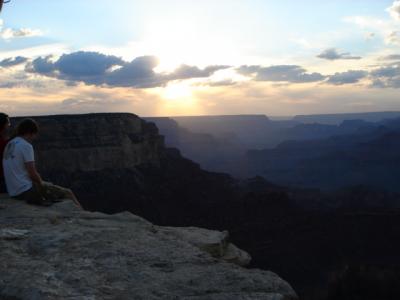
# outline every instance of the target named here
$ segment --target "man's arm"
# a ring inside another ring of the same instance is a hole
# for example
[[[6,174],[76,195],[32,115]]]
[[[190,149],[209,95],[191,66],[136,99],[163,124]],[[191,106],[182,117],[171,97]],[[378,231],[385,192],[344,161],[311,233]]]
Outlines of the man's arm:
[[[33,161],[31,162],[26,162],[25,165],[28,173],[30,177],[33,182],[40,186],[42,186],[43,182],[41,177],[39,173],[38,173],[36,169],[35,162]]]

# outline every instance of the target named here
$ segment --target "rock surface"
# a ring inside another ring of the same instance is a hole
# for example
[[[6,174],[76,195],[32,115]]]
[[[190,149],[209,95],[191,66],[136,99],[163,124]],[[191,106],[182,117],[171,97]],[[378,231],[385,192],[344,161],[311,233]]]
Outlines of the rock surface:
[[[36,300],[49,299],[53,300],[62,299],[194,299],[251,299],[284,300],[297,299],[296,294],[288,284],[273,273],[266,271],[245,269],[223,260],[223,258],[244,265],[250,256],[229,243],[227,232],[219,232],[196,228],[177,228],[156,226],[141,218],[129,213],[122,213],[111,215],[82,211],[68,201],[56,204],[48,208],[31,206],[19,201],[3,198],[0,202],[3,208],[0,212],[0,277],[0,299]]]

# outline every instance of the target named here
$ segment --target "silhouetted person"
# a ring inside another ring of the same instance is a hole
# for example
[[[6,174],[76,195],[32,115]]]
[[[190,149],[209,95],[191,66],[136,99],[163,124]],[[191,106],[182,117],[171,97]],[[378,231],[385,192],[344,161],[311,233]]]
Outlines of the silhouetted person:
[[[6,188],[4,180],[4,175],[3,171],[2,162],[3,153],[8,141],[8,130],[10,126],[10,122],[9,117],[8,115],[4,113],[0,113],[0,193],[6,193]]]
[[[32,141],[36,139],[39,131],[37,123],[31,119],[24,119],[18,125],[16,129],[16,137],[9,141],[5,149],[3,157],[3,163],[4,175],[8,193],[12,197],[26,201],[31,204],[49,206],[54,202],[58,202],[63,199],[72,199],[79,207],[80,205],[72,191],[43,181],[40,175],[36,170],[34,152]]]

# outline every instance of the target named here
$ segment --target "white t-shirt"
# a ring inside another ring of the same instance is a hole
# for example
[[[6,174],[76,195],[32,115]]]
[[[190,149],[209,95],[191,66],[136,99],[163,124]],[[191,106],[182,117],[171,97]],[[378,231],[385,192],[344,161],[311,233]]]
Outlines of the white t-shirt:
[[[34,151],[32,145],[24,139],[20,137],[16,137],[9,142],[6,147],[4,151],[3,160],[3,168],[5,180],[8,192],[10,196],[16,196],[32,188],[33,184],[28,173],[26,168],[25,163],[34,161]]]

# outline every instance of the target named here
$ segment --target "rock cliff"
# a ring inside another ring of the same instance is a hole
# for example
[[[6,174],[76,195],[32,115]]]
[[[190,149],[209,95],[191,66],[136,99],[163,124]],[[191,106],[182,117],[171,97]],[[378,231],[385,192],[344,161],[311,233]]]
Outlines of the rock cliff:
[[[107,169],[132,168],[145,164],[159,164],[161,154],[164,144],[164,138],[158,134],[158,129],[153,123],[149,123],[132,114],[118,113],[120,114],[94,114],[49,116],[35,117],[41,128],[39,139],[35,142],[38,164],[41,169],[47,172],[55,172],[70,173],[78,171],[89,172]],[[20,119],[12,119],[13,123],[17,123]]]
[[[0,202],[0,279],[0,299],[26,300],[89,299],[207,299],[230,300],[234,299],[283,300],[297,299],[296,294],[289,285],[273,273],[266,271],[245,269],[227,261],[245,264],[249,262],[249,255],[229,243],[227,233],[195,228],[177,228],[156,226],[139,217],[127,212],[111,215],[82,211],[67,201],[46,208],[31,206],[19,201],[3,198]]]

